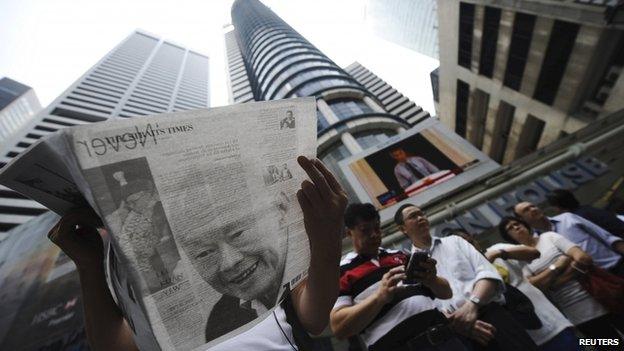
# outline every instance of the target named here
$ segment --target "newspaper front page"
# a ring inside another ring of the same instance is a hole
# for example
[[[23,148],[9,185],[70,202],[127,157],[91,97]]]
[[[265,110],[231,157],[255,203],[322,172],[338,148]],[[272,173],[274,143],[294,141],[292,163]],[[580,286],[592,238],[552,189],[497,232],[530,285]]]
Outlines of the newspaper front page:
[[[295,194],[306,173],[295,163],[298,155],[314,156],[316,151],[316,115],[314,98],[247,104],[102,123],[66,129],[34,148],[0,177],[0,181],[7,186],[21,184],[19,191],[28,196],[45,198],[46,204],[60,213],[87,202],[99,213],[111,235],[110,276],[116,297],[137,337],[140,348],[186,350],[205,349],[245,331],[269,315],[285,291],[294,288],[305,276],[309,262],[309,249],[301,212]],[[32,170],[43,164],[50,179],[30,179],[30,183],[16,180],[38,177]],[[20,167],[21,172],[12,169],[21,163],[31,169]]]

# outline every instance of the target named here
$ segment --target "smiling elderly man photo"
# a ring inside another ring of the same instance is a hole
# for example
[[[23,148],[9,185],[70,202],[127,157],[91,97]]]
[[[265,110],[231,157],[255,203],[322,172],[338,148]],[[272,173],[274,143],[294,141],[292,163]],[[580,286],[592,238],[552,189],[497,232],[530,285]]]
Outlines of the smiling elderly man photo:
[[[273,307],[278,299],[278,295],[282,281],[286,261],[288,242],[288,230],[283,220],[287,212],[282,209],[290,207],[283,195],[278,197],[271,203],[267,203],[265,210],[255,214],[251,211],[238,215],[232,213],[227,203],[222,203],[209,214],[202,214],[209,220],[203,225],[178,236],[178,243],[199,275],[214,289],[223,295],[211,310],[205,329],[207,343],[257,318]]]
[[[286,231],[275,226],[274,230],[264,231],[260,229],[261,225],[252,215],[245,218],[227,223],[203,235],[185,237],[179,242],[196,270],[206,282],[223,295],[213,308],[206,324],[206,341],[210,341],[253,320],[273,306],[276,301],[283,274],[286,256]]]

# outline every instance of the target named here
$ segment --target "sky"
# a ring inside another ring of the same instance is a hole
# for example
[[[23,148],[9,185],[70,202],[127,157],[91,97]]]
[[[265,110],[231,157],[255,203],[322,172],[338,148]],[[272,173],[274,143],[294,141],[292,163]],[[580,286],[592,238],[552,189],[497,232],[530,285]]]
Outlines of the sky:
[[[231,0],[79,0],[1,0],[0,5],[0,41],[2,48],[0,55],[0,77],[6,76],[33,87],[43,106],[49,104],[115,46],[136,29],[140,29],[206,55],[210,58],[210,82],[211,106],[228,105],[228,100],[224,36],[224,26],[230,23]],[[365,0],[262,0],[268,6],[342,68],[358,61],[428,111],[434,113],[429,73],[439,65],[438,61],[377,37],[367,27],[365,21]]]

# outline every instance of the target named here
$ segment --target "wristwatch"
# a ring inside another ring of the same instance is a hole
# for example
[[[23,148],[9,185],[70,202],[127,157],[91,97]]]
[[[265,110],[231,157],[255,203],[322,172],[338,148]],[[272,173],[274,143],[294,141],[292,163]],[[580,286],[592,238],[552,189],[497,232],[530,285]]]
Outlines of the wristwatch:
[[[477,307],[481,307],[481,299],[475,295],[471,295],[469,298],[469,301],[473,302]]]

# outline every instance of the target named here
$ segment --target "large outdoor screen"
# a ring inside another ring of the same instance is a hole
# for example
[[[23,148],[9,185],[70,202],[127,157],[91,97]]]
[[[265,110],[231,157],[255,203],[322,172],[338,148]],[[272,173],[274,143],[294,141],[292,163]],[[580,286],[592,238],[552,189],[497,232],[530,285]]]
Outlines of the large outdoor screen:
[[[362,202],[371,202],[383,213],[391,212],[390,208],[403,201],[421,205],[485,174],[500,166],[459,136],[451,132],[436,119],[430,119],[382,143],[340,162],[341,167],[352,187]]]

